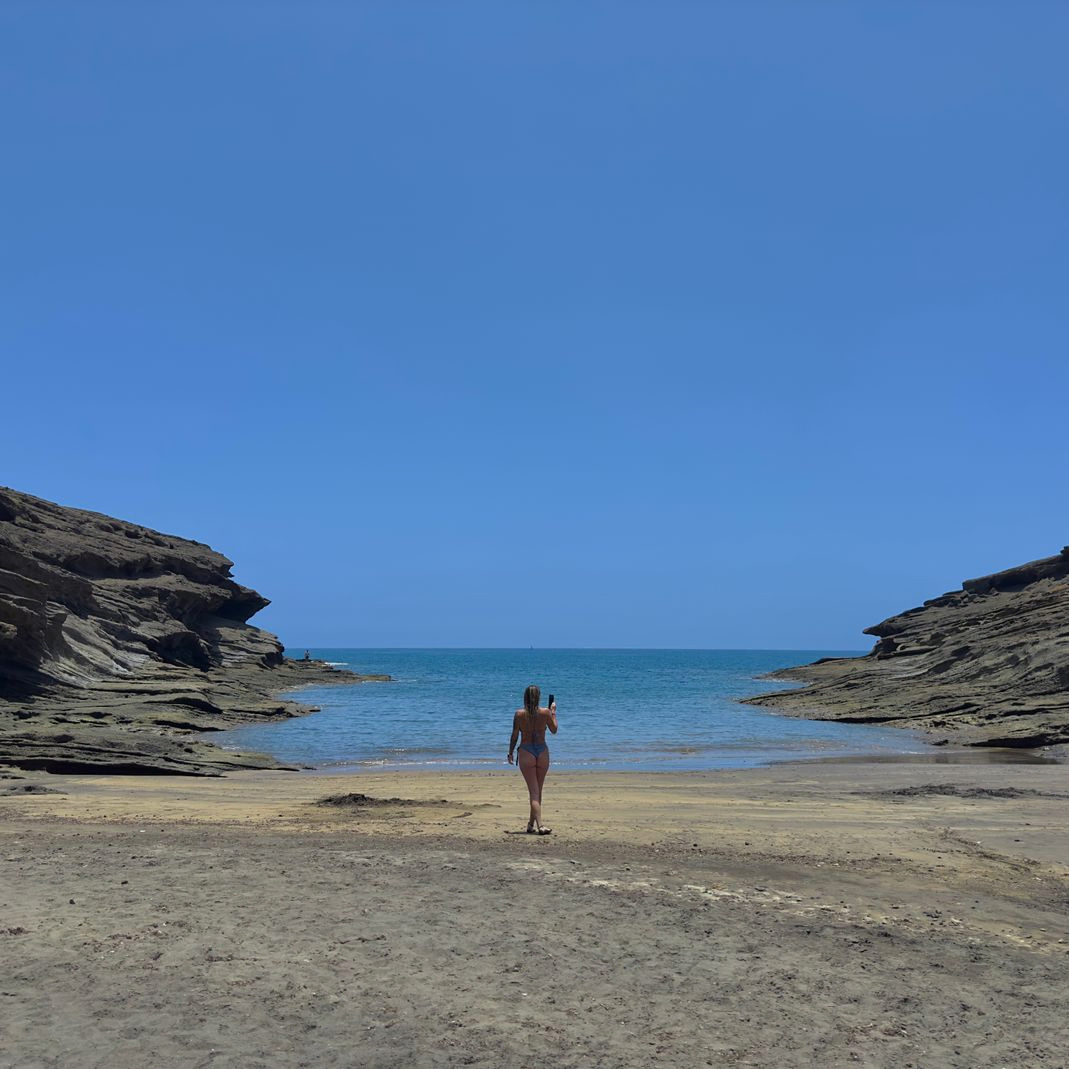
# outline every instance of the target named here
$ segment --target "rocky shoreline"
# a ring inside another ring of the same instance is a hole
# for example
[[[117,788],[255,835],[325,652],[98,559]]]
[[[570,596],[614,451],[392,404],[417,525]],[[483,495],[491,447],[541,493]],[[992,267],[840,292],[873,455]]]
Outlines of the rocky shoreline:
[[[1069,550],[1068,546],[1057,555],[962,583],[962,587],[864,630],[879,639],[870,653],[861,657],[828,659],[774,673],[770,678],[807,684],[803,688],[755,696],[746,702],[806,718],[897,726],[934,734],[936,743],[1022,748],[1063,747],[1069,744]]]
[[[283,719],[311,712],[314,708],[280,695],[308,685],[348,684],[389,678],[344,672],[319,661],[288,660],[278,638],[246,622],[270,601],[231,579],[232,562],[207,546],[96,513],[61,506],[8,488],[0,488],[0,765],[62,773],[137,773],[219,775],[229,770],[285,767],[266,755],[231,753],[200,739],[200,734],[250,722]]]

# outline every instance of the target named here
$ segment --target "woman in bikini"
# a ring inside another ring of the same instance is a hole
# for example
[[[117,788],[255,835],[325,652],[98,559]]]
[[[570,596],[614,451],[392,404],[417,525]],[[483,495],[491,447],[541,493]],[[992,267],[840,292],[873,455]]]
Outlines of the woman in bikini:
[[[524,695],[524,708],[515,712],[507,759],[509,764],[513,764],[517,740],[521,738],[517,758],[518,764],[528,787],[530,799],[530,817],[526,833],[544,835],[552,831],[541,824],[541,806],[543,785],[549,768],[550,757],[545,738],[546,728],[555,735],[558,729],[555,700],[548,709],[539,707],[540,688],[532,684],[526,688]]]

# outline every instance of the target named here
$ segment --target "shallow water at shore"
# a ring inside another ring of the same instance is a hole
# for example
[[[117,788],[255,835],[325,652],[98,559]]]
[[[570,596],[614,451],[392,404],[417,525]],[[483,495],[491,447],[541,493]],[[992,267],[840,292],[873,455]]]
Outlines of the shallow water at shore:
[[[930,747],[922,752],[858,754],[815,758],[811,760],[829,764],[916,764],[939,765],[1046,765],[1063,763],[1059,758],[1048,753],[1033,749],[1014,749],[999,747],[976,747],[965,749],[947,749]]]
[[[556,768],[612,770],[692,770],[751,767],[801,758],[847,758],[861,754],[920,755],[935,752],[927,741],[908,731],[789,718],[738,703],[741,698],[787,686],[758,676],[825,656],[851,655],[842,651],[666,650],[399,650],[313,649],[314,656],[360,672],[390,674],[394,682],[306,689],[296,696],[322,710],[314,715],[278,724],[249,726],[210,736],[226,748],[265,751],[286,762],[332,770],[386,768],[439,770],[498,767],[504,763],[513,711],[520,706],[524,685],[534,680],[543,686],[543,703],[552,691],[557,697],[561,730],[549,743]]]

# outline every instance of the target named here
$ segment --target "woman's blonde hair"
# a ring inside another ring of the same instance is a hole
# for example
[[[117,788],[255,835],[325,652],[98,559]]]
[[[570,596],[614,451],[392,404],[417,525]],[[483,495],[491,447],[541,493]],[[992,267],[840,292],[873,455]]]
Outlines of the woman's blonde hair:
[[[523,699],[524,707],[529,718],[533,718],[536,716],[539,708],[540,694],[540,689],[537,685],[531,684],[525,690]]]

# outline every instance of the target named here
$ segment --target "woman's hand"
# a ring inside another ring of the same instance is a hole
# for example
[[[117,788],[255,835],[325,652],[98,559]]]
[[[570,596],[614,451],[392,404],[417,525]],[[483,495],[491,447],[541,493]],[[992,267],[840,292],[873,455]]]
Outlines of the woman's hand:
[[[507,761],[509,765],[513,765],[514,761],[513,753],[510,751],[507,756]]]

